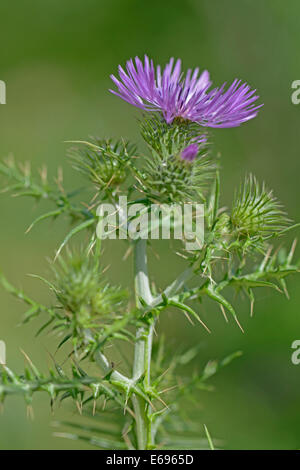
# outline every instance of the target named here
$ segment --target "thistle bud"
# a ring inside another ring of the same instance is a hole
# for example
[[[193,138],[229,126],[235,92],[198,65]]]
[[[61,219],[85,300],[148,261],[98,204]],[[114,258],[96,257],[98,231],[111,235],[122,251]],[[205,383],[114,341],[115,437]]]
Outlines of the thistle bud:
[[[55,269],[55,273],[56,281],[54,286],[57,299],[66,313],[66,319],[71,319],[79,326],[87,328],[96,319],[103,321],[109,320],[118,309],[127,297],[127,292],[116,287],[111,286],[103,280],[98,261],[96,257],[89,256],[85,252],[78,255],[70,254],[66,260],[59,258],[60,264],[59,269]]]
[[[111,140],[93,139],[93,142],[82,142],[80,147],[70,149],[69,154],[72,161],[74,168],[79,171],[90,179],[100,191],[109,191],[118,189],[126,179],[128,175],[128,163],[136,151],[135,146],[121,140],[115,142]]]
[[[198,145],[197,143],[193,143],[186,147],[185,147],[181,153],[181,157],[183,160],[191,162],[192,161],[197,157],[198,151]]]
[[[273,195],[272,191],[268,190],[263,183],[261,187],[254,176],[250,174],[245,179],[244,183],[236,194],[231,214],[231,223],[234,230],[241,236],[248,237],[259,236],[263,238],[273,233],[279,232],[287,225],[289,221],[279,201]]]

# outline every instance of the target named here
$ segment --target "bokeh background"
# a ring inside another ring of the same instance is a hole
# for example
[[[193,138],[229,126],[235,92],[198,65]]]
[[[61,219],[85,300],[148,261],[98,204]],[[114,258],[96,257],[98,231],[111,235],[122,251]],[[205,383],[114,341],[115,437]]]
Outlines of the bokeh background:
[[[265,105],[258,118],[238,128],[213,131],[213,152],[222,154],[222,198],[225,205],[231,202],[233,189],[247,172],[254,172],[260,180],[265,180],[288,209],[291,219],[299,220],[299,139],[300,107],[291,103],[291,82],[300,78],[299,48],[300,36],[299,19],[300,1],[262,0],[151,0],[63,0],[24,0],[20,2],[1,2],[0,77],[7,84],[7,104],[0,106],[0,154],[4,157],[12,153],[21,162],[28,160],[36,170],[46,163],[50,175],[54,176],[58,165],[64,168],[66,187],[77,185],[79,179],[67,162],[65,140],[85,138],[90,135],[121,136],[139,142],[136,110],[109,93],[110,75],[128,58],[146,53],[162,65],[171,56],[182,57],[184,66],[208,68],[216,85],[239,77],[257,88]],[[250,319],[248,301],[239,302],[238,314],[245,331],[243,335],[232,320],[228,325],[216,307],[207,302],[201,312],[213,332],[210,336],[198,327],[192,327],[178,314],[165,314],[160,327],[165,331],[170,344],[200,344],[201,350],[196,366],[202,367],[209,359],[219,358],[241,349],[245,354],[213,379],[216,390],[212,393],[199,392],[199,432],[205,422],[212,435],[222,439],[227,449],[294,449],[300,446],[300,367],[291,363],[291,343],[300,337],[299,305],[300,299],[300,279],[289,280],[290,301],[276,293],[261,290],[255,306],[255,315]],[[3,193],[0,198],[1,216],[0,267],[11,281],[42,301],[48,301],[47,289],[37,280],[29,277],[28,272],[43,275],[48,272],[47,257],[51,257],[67,230],[65,222],[44,222],[25,236],[25,231],[31,221],[43,209],[32,205],[32,201],[10,198]],[[20,398],[9,398],[0,419],[0,449],[87,448],[83,445],[54,438],[50,426],[53,420],[75,414],[71,407],[67,412],[57,409],[52,416],[47,397],[40,394],[34,401],[35,418],[33,422],[26,419],[26,407]],[[24,366],[20,347],[45,371],[49,362],[48,350],[53,350],[53,339],[44,336],[34,339],[37,324],[18,327],[24,307],[1,289],[0,338],[6,340],[8,364],[18,371]],[[120,261],[123,248],[114,244],[105,251],[105,262],[110,265],[109,278],[129,286],[131,268]],[[160,249],[161,261],[153,261],[151,267],[163,287],[183,263],[170,256],[165,245]]]

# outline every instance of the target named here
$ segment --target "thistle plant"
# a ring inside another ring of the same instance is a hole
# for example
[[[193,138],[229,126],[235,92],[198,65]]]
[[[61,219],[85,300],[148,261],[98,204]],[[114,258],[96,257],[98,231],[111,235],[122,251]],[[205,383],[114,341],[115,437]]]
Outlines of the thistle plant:
[[[44,319],[37,333],[52,332],[57,338],[57,347],[66,353],[67,360],[59,364],[54,350],[52,355],[53,367],[46,373],[39,371],[30,357],[24,352],[28,366],[20,373],[12,371],[7,364],[3,366],[0,378],[0,399],[2,404],[10,394],[22,394],[30,411],[35,392],[41,391],[47,394],[54,409],[57,403],[68,399],[74,402],[79,414],[78,421],[59,425],[73,428],[72,432],[59,432],[59,436],[86,441],[102,449],[191,449],[214,448],[215,444],[205,427],[202,437],[185,405],[190,398],[194,411],[196,393],[210,389],[209,381],[218,371],[240,355],[239,351],[217,361],[210,361],[204,369],[182,375],[182,368],[193,361],[199,353],[198,345],[191,344],[175,351],[169,346],[169,338],[160,333],[159,319],[169,308],[180,310],[191,322],[199,324],[199,336],[212,331],[199,315],[197,304],[207,297],[221,309],[227,322],[233,320],[242,331],[237,309],[228,299],[230,290],[248,296],[252,315],[256,290],[261,287],[273,289],[288,296],[286,277],[299,271],[299,262],[294,262],[295,241],[288,250],[275,242],[295,227],[272,192],[252,175],[247,176],[235,193],[231,210],[220,205],[220,160],[214,158],[209,144],[212,138],[211,128],[235,127],[255,117],[261,105],[257,103],[258,96],[248,85],[236,79],[230,86],[213,87],[207,71],[189,70],[183,75],[180,61],[170,61],[163,70],[145,56],[144,63],[139,58],[127,61],[126,70],[119,66],[119,78],[111,77],[118,90],[110,90],[132,105],[141,109],[140,132],[148,150],[147,155],[140,154],[136,146],[122,139],[118,140],[98,138],[72,142],[68,155],[73,168],[83,174],[91,198],[83,201],[80,189],[65,190],[60,176],[53,185],[44,170],[37,177],[29,167],[16,164],[13,158],[0,163],[0,173],[8,182],[5,189],[15,194],[29,196],[38,201],[51,201],[53,209],[38,217],[29,228],[46,219],[69,218],[71,228],[59,245],[51,264],[52,278],[37,277],[51,289],[52,301],[49,305],[41,304],[16,287],[1,273],[0,280],[5,289],[25,304],[24,323]],[[204,204],[205,235],[202,244],[197,249],[189,250],[182,244],[180,251],[186,262],[186,269],[168,285],[158,285],[153,274],[148,273],[147,247],[153,242],[140,230],[133,239],[125,239],[128,247],[126,260],[133,258],[134,270],[134,287],[129,291],[109,281],[102,255],[105,245],[103,213],[99,218],[98,206],[103,203],[111,203],[122,222],[111,229],[117,239],[112,243],[124,243],[122,235],[137,216],[122,217],[119,195],[125,195],[128,213],[133,205],[142,203],[146,215],[153,204]],[[113,351],[121,341],[127,344],[128,366],[114,364]],[[85,232],[84,243],[76,244],[76,235]]]

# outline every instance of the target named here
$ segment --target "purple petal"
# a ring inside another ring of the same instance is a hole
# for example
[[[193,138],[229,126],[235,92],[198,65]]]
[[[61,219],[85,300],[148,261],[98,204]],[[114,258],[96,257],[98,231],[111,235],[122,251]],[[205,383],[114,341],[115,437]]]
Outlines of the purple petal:
[[[155,67],[152,60],[145,54],[144,63],[137,57],[126,62],[126,71],[119,65],[119,80],[112,74],[111,78],[119,91],[109,90],[132,105],[147,111],[160,111],[169,125],[177,117],[192,121],[206,127],[235,127],[255,117],[261,105],[254,105],[259,97],[247,84],[235,79],[227,89],[225,82],[221,87],[210,89],[211,85],[209,74],[205,69],[199,77],[199,69],[188,70],[185,77],[181,73],[181,59],[177,59],[176,63],[172,57],[162,71],[159,65]]]
[[[186,147],[181,153],[181,158],[184,160],[189,161],[193,161],[196,157],[198,153],[198,145],[197,143],[193,143]]]

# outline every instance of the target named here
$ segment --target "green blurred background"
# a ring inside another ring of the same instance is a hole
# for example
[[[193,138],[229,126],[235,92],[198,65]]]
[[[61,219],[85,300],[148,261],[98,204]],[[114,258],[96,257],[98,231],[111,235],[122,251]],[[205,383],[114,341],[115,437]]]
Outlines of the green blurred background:
[[[215,130],[213,151],[222,155],[223,204],[230,204],[233,189],[247,171],[254,172],[259,179],[264,179],[288,209],[292,219],[299,220],[299,137],[300,107],[291,103],[291,82],[300,78],[299,50],[300,36],[299,20],[300,4],[298,0],[172,0],[84,0],[44,1],[24,0],[20,2],[1,2],[1,49],[0,79],[7,84],[7,104],[0,106],[0,154],[5,157],[12,152],[19,161],[30,160],[33,167],[39,168],[46,162],[50,174],[55,175],[57,165],[64,167],[66,187],[80,181],[66,160],[66,140],[85,138],[89,135],[122,136],[139,142],[136,110],[109,93],[110,75],[130,57],[146,53],[163,65],[170,56],[182,57],[184,67],[208,68],[216,85],[239,77],[257,88],[265,105],[258,118],[238,128]],[[210,303],[205,304],[200,313],[213,331],[210,336],[197,326],[193,328],[178,314],[166,314],[160,324],[171,344],[200,344],[199,368],[212,358],[220,358],[237,350],[244,350],[244,356],[222,371],[214,380],[214,393],[199,393],[199,431],[205,422],[212,435],[222,439],[227,449],[294,449],[300,446],[300,368],[291,363],[291,342],[300,338],[299,306],[300,298],[300,279],[289,280],[290,301],[273,292],[261,291],[256,302],[254,318],[250,318],[248,301],[239,302],[238,314],[245,331],[244,336],[233,321],[227,324],[216,307]],[[42,208],[32,206],[32,201],[10,198],[4,194],[0,198],[1,214],[0,266],[10,280],[38,299],[48,301],[47,289],[38,281],[29,277],[28,272],[43,275],[49,271],[46,257],[51,257],[67,229],[65,222],[43,223],[25,235],[25,229]],[[52,421],[63,416],[72,417],[76,412],[57,409],[52,417],[47,397],[41,394],[34,399],[35,421],[27,421],[25,404],[18,398],[8,399],[0,419],[0,449],[84,448],[84,445],[54,438],[50,426]],[[53,339],[45,336],[34,339],[37,324],[17,328],[25,307],[0,290],[1,306],[0,339],[6,340],[8,365],[19,371],[24,367],[20,347],[45,371],[49,362],[48,350],[53,350]],[[121,264],[122,246],[113,244],[106,249],[105,262],[110,265],[109,277],[128,286],[131,266]],[[151,267],[163,287],[183,263],[169,255],[164,244],[160,261],[153,261]]]

